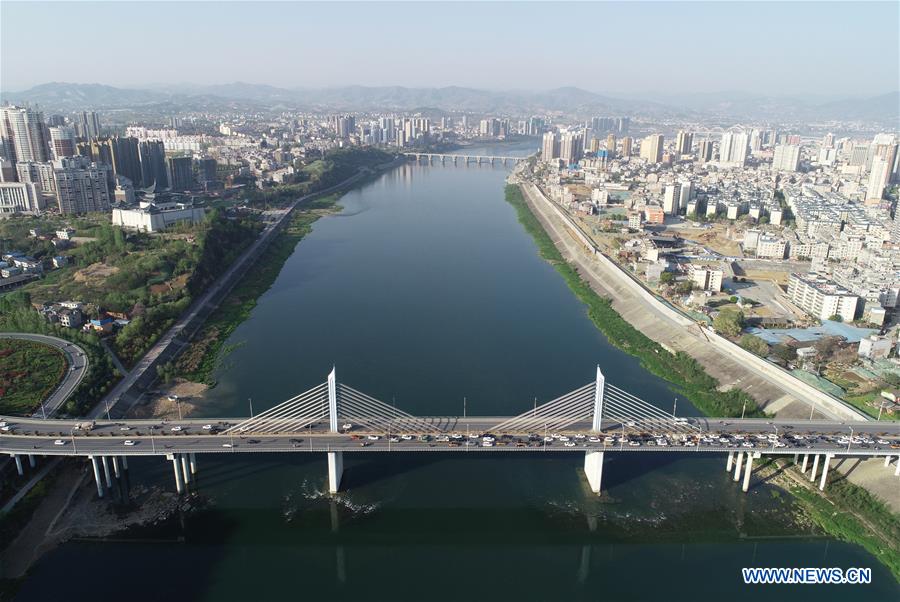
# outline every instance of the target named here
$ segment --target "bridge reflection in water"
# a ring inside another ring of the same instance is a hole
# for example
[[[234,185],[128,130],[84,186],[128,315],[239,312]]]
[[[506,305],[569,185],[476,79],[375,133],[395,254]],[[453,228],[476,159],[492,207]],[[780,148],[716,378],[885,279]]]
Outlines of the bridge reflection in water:
[[[263,412],[244,419],[131,420],[84,422],[69,420],[0,417],[5,429],[0,435],[0,452],[14,457],[19,474],[24,474],[24,457],[33,468],[35,456],[87,456],[91,461],[99,497],[127,470],[127,456],[164,455],[172,464],[177,492],[188,490],[197,472],[197,453],[313,452],[327,454],[329,492],[339,491],[344,469],[344,452],[584,452],[584,473],[592,491],[600,494],[605,453],[727,453],[726,470],[733,471],[733,479],[748,491],[754,461],[765,455],[791,455],[813,482],[818,478],[820,490],[825,488],[831,460],[837,456],[884,456],[886,468],[896,459],[895,475],[900,476],[900,428],[872,421],[849,424],[834,421],[743,419],[680,418],[607,382],[598,365],[594,381],[514,417],[456,416],[417,417],[337,381],[334,369],[322,383]]]

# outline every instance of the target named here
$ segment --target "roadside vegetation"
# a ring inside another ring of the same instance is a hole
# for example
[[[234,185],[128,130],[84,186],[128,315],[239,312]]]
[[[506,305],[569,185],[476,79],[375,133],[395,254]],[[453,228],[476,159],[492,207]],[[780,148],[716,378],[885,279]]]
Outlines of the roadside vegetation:
[[[32,413],[45,398],[49,396],[66,375],[67,365],[63,352],[52,346],[25,340],[0,338],[0,414],[11,415]]]
[[[636,329],[619,315],[613,308],[610,300],[597,294],[579,274],[575,268],[565,260],[525,201],[519,188],[510,184],[505,191],[507,200],[517,211],[519,220],[535,240],[541,256],[552,264],[563,277],[576,296],[587,306],[588,315],[595,325],[613,345],[640,359],[643,367],[654,374],[672,383],[679,393],[685,396],[699,409],[707,415],[722,417],[738,417],[744,412],[745,416],[764,416],[753,398],[739,389],[718,391],[719,382],[707,373],[695,359],[683,352],[673,354]]]

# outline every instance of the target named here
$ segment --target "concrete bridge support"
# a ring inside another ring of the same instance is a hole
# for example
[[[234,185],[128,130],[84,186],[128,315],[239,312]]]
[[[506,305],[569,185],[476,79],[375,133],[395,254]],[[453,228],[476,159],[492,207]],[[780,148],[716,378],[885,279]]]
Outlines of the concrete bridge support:
[[[189,454],[189,459],[190,475],[197,475],[197,469],[196,454],[193,452]]]
[[[799,457],[799,453],[795,453],[793,458],[793,462],[795,465],[798,464]]]
[[[120,479],[120,470],[118,458],[117,456],[112,456],[112,460],[113,474],[116,479]]]
[[[602,471],[603,473],[604,452],[587,451],[585,455],[584,471],[592,491],[597,494],[601,494]]]
[[[123,471],[124,470],[128,470],[127,456],[121,456],[121,462]]]
[[[820,454],[815,454],[814,460],[810,476],[810,481],[815,481],[816,475],[817,474],[820,457]]]
[[[742,462],[744,454],[738,451],[736,458],[736,466],[733,478],[734,483],[740,481],[742,466]]]
[[[808,460],[809,454],[804,454],[801,468],[801,472],[805,474],[807,470]]]
[[[753,456],[753,452],[746,452],[746,463],[743,481],[742,486],[742,491],[746,493],[749,488],[749,484],[752,470]]]
[[[329,493],[336,493],[339,491],[343,473],[343,452],[328,452],[328,466],[329,488]]]
[[[21,456],[17,454],[13,454],[12,456],[15,462],[17,470],[17,474],[20,476],[24,476],[24,467],[22,461]]]
[[[186,486],[191,483],[191,475],[188,464],[188,459],[186,454],[180,454],[180,462],[183,475],[184,482]]]
[[[885,457],[884,466],[887,467],[890,465],[891,457],[892,456],[888,455]]]
[[[103,498],[104,496],[104,490],[103,485],[101,480],[100,469],[98,459],[94,456],[89,456],[90,461],[91,460],[95,482],[98,494],[98,497]]]
[[[730,452],[729,452],[727,457],[726,472],[730,472],[732,470],[734,459],[734,452],[732,451]]]
[[[819,485],[820,492],[824,490],[826,483],[827,477],[830,461],[834,454],[825,454],[824,464]]]
[[[36,467],[36,460],[34,455],[33,454],[29,454],[28,456],[28,460],[30,468],[32,468],[32,469]]]
[[[898,456],[895,469],[894,476],[900,476],[900,456]]]
[[[101,459],[107,488],[112,489],[112,481],[110,472],[109,467],[108,458],[105,456],[101,456]]]
[[[172,461],[177,493],[181,495],[184,491],[184,485],[183,480],[182,469],[180,464],[180,460],[177,454],[172,454],[168,456],[168,459]]]

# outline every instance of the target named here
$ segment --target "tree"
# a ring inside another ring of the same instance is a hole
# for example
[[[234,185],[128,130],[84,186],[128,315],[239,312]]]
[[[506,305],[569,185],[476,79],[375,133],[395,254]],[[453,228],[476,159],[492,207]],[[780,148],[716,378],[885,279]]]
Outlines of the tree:
[[[828,362],[836,351],[839,349],[837,337],[825,337],[816,342],[814,345],[818,355],[822,362]]]
[[[678,283],[676,287],[676,291],[681,294],[689,294],[693,290],[694,286],[694,282],[690,281],[683,281]]]
[[[842,316],[838,314],[835,314],[829,317],[829,321],[842,322],[843,320]]]
[[[727,308],[720,311],[714,319],[713,324],[715,330],[724,335],[733,337],[739,335],[743,327],[744,316],[742,311]]]
[[[779,343],[772,348],[772,355],[786,362],[794,361],[797,357],[797,353],[795,349],[787,344]]]
[[[769,345],[764,340],[757,336],[750,334],[744,334],[740,340],[740,346],[758,356],[765,357],[769,354]]]
[[[670,272],[663,272],[659,277],[660,282],[666,284],[674,282],[675,278],[674,274]]]

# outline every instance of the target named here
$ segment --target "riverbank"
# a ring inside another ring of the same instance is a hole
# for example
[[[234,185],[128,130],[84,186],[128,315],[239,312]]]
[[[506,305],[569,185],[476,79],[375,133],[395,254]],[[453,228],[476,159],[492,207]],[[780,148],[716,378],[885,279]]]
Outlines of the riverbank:
[[[610,301],[596,293],[572,265],[567,262],[526,201],[518,185],[508,185],[505,190],[506,200],[516,209],[519,220],[535,241],[541,256],[561,274],[573,292],[587,307],[590,319],[612,344],[639,358],[646,369],[672,383],[704,414],[719,416],[740,416],[744,402],[757,415],[763,414],[746,392],[734,389],[724,392],[718,391],[718,382],[703,369],[698,362],[683,352],[671,353],[636,329],[614,310]],[[864,489],[849,482],[845,476],[834,478],[826,489],[832,488],[824,498],[818,490],[791,486],[784,486],[803,506],[810,519],[823,531],[843,540],[863,546],[889,568],[900,581],[900,551],[896,546],[885,549],[884,540],[876,535],[871,527],[900,529],[900,519],[882,503]],[[865,511],[866,519],[856,513]],[[893,542],[900,541],[900,537],[894,537]]]
[[[230,350],[225,347],[225,342],[239,325],[249,318],[261,295],[270,288],[298,243],[311,231],[313,223],[322,217],[340,210],[337,204],[338,193],[312,201],[295,209],[288,224],[257,260],[255,268],[246,273],[207,320],[188,348],[174,362],[174,374],[189,381],[214,386],[213,372]]]
[[[824,491],[819,491],[816,485],[818,481],[812,482],[787,458],[768,458],[763,461],[757,471],[757,476],[764,481],[773,483],[792,494],[815,525],[827,533],[839,539],[860,545],[890,569],[900,583],[900,516],[892,512],[879,500],[862,488],[850,483],[845,475],[832,477]]]
[[[760,417],[764,416],[753,398],[740,389],[719,390],[720,383],[707,373],[697,361],[687,354],[680,351],[673,354],[629,324],[613,309],[611,301],[595,292],[572,265],[566,261],[526,202],[519,186],[509,185],[505,189],[506,201],[516,209],[519,221],[535,241],[541,256],[553,265],[562,276],[578,299],[587,306],[589,318],[614,346],[639,358],[645,369],[673,384],[678,392],[686,397],[705,414],[723,417],[755,416]]]

